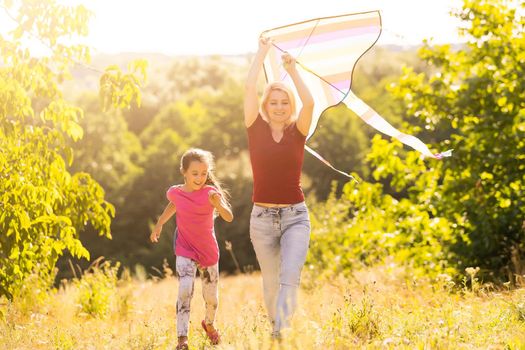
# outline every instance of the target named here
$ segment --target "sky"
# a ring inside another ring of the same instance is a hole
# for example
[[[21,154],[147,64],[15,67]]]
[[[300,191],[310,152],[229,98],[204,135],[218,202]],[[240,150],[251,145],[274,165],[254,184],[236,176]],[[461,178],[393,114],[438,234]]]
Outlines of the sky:
[[[420,44],[424,38],[433,38],[436,43],[460,42],[456,32],[459,21],[448,13],[454,8],[458,8],[462,2],[458,0],[266,0],[262,1],[238,0],[63,0],[59,3],[72,4],[82,3],[95,14],[90,23],[90,33],[85,42],[92,47],[92,53],[147,52],[163,53],[169,55],[243,54],[257,50],[257,38],[261,32],[268,29],[314,18],[374,10],[379,10],[382,18],[383,31],[377,45],[391,44],[406,45]],[[5,19],[0,12],[0,30]]]

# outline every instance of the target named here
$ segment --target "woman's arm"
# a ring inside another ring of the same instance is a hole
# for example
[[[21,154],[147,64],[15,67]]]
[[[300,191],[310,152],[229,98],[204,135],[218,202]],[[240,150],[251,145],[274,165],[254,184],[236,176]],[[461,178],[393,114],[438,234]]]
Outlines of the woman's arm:
[[[269,38],[259,38],[259,47],[253,61],[246,80],[245,85],[244,108],[244,116],[245,126],[247,127],[251,126],[256,119],[259,111],[259,102],[257,94],[257,80],[263,65],[265,57],[271,45]]]
[[[209,201],[212,206],[217,210],[219,214],[224,220],[228,222],[232,222],[233,218],[233,214],[230,207],[226,204],[221,195],[217,192],[213,190],[208,193],[209,195]]]
[[[158,242],[158,237],[159,239],[162,229],[163,225],[175,214],[176,210],[175,206],[171,201],[166,207],[161,215],[158,219],[157,223],[152,231],[150,235],[150,240],[155,243]]]
[[[285,53],[282,57],[284,68],[290,76],[295,86],[302,104],[301,110],[298,112],[297,127],[302,134],[306,136],[308,135],[311,123],[314,105],[314,100],[308,88],[302,79],[296,67],[296,59],[287,53]]]

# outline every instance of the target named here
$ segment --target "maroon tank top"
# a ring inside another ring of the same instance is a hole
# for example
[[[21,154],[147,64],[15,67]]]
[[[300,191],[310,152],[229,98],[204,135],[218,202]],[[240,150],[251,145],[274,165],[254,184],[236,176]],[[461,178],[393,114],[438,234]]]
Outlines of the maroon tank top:
[[[253,202],[284,204],[294,204],[304,201],[304,195],[301,188],[300,177],[303,163],[306,138],[297,128],[296,123],[291,124],[285,128],[282,139],[278,143],[273,139],[270,126],[259,114],[251,126],[247,128],[250,157],[253,175]]]

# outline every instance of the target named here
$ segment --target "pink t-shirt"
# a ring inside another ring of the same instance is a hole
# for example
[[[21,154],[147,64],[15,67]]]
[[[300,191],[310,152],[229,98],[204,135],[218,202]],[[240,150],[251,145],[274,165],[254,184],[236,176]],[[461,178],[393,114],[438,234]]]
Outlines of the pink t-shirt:
[[[185,192],[180,185],[170,187],[167,193],[168,200],[174,204],[176,208],[177,234],[175,245],[175,255],[189,258],[195,261],[202,267],[208,267],[217,263],[219,259],[219,250],[214,230],[214,207],[209,203],[208,194],[211,190],[218,191],[212,186],[206,185],[199,190],[191,192]]]

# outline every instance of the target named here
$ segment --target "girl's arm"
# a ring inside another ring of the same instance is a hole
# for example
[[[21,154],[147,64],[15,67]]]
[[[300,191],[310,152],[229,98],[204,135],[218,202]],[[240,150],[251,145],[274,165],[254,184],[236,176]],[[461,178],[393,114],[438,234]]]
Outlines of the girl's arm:
[[[163,225],[175,214],[176,210],[176,209],[175,205],[171,202],[170,201],[159,218],[155,226],[150,235],[150,240],[155,243],[158,242],[158,237],[159,239],[162,229]]]
[[[222,197],[218,192],[212,190],[212,191],[209,192],[209,201],[212,206],[217,210],[219,214],[224,220],[228,222],[232,222],[233,218],[233,214],[230,207],[225,202]]]
[[[257,80],[263,64],[266,55],[271,45],[269,38],[259,38],[259,47],[251,66],[245,84],[244,107],[244,118],[245,126],[247,127],[251,126],[256,119],[259,111],[259,102],[257,94]]]
[[[302,104],[301,110],[299,112],[297,122],[297,127],[302,134],[306,136],[308,135],[312,119],[314,104],[314,100],[309,90],[303,81],[296,67],[296,59],[287,53],[282,56],[284,67],[294,83],[296,89]]]

